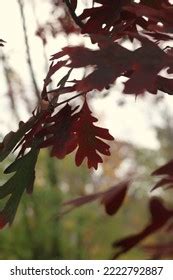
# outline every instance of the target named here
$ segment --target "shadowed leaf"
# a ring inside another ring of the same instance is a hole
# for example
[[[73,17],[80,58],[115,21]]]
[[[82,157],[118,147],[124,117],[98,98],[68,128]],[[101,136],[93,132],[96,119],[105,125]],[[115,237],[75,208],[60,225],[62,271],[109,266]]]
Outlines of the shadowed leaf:
[[[9,196],[9,198],[5,205],[5,206],[0,212],[0,223],[2,229],[7,223],[11,224],[13,221],[20,201],[23,193],[25,190],[30,193],[32,190],[32,186],[34,182],[35,174],[35,166],[37,161],[38,153],[39,151],[32,147],[31,151],[21,158],[16,160],[6,169],[5,173],[8,173],[15,172],[15,173],[4,185],[0,186],[0,199],[2,199],[8,196]]]
[[[19,141],[20,141],[27,131],[29,131],[32,127],[35,122],[35,117],[31,117],[26,123],[21,122],[19,126],[19,129],[15,132],[12,131],[5,136],[3,140],[4,141],[0,143],[0,161],[3,161],[10,153],[15,147]]]

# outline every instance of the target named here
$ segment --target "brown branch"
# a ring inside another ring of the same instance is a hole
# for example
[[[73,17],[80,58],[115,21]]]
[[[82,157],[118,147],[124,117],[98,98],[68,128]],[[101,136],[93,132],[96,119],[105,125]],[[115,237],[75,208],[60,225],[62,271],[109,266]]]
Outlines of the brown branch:
[[[31,56],[29,44],[27,33],[26,22],[24,12],[24,7],[23,0],[18,0],[18,2],[20,10],[22,20],[22,24],[24,35],[25,44],[26,48],[27,60],[32,81],[35,91],[36,96],[38,100],[40,100],[40,96],[39,91],[35,77],[35,76],[32,63],[31,58]]]

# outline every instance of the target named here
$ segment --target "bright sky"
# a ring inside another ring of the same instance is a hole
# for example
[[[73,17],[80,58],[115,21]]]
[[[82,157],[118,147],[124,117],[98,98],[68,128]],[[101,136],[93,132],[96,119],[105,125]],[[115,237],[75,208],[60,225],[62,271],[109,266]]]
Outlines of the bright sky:
[[[144,99],[140,98],[135,101],[134,96],[126,96],[122,99],[126,101],[125,106],[117,106],[117,102],[122,98],[121,89],[122,91],[122,84],[118,82],[116,87],[112,88],[111,93],[108,97],[102,98],[98,98],[93,101],[93,106],[97,112],[101,123],[105,125],[117,140],[123,139],[144,147],[157,148],[158,144],[152,124],[161,124],[160,109],[160,105],[152,105],[153,101],[153,96],[149,95]],[[25,49],[20,15],[17,0],[0,0],[0,37],[8,42],[3,49],[5,56],[10,57],[10,64],[22,78],[28,88],[28,97],[32,96],[30,84],[30,79],[25,58]],[[34,69],[37,81],[40,87],[45,76],[45,68],[42,45],[40,39],[35,36],[36,25],[31,4],[31,0],[25,0],[26,5],[25,6],[27,25]],[[0,134],[5,134],[11,129],[16,130],[16,122],[14,121],[9,109],[9,102],[5,94],[6,86],[1,74],[0,76],[0,95],[1,99],[0,106]],[[41,24],[48,18],[50,7],[47,0],[33,0],[36,4],[36,14]],[[67,40],[62,36],[59,36],[56,40],[50,39],[47,48],[47,53],[48,57],[59,50],[67,44]],[[23,103],[19,100],[19,112],[21,120],[25,120],[29,117],[23,107]],[[172,97],[167,96],[165,102],[170,109],[172,102]],[[72,37],[68,42],[76,44],[82,40]],[[0,71],[2,71],[2,67],[0,65]]]

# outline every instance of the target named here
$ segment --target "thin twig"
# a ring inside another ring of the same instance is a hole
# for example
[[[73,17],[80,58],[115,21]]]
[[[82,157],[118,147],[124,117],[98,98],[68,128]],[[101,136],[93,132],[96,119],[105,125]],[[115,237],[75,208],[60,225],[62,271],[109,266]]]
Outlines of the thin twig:
[[[28,64],[31,76],[31,77],[35,91],[35,93],[37,97],[38,100],[40,100],[40,96],[39,91],[35,77],[35,76],[32,63],[31,58],[29,43],[27,33],[26,22],[24,12],[24,7],[23,0],[18,0],[18,2],[20,9],[21,16],[22,20],[22,25],[24,34],[25,46],[26,46],[27,60]]]
[[[78,18],[74,10],[73,9],[71,4],[69,0],[65,0],[63,1],[67,4],[66,5],[68,8],[70,14],[75,23],[81,28],[85,27],[84,26],[83,22],[79,19],[79,16]]]

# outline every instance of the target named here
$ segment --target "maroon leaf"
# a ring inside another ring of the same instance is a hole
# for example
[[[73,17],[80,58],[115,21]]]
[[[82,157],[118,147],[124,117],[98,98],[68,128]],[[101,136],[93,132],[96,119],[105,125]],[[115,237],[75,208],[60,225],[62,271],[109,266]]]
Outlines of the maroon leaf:
[[[150,209],[151,216],[151,220],[149,224],[140,232],[139,233],[120,240],[113,243],[113,247],[117,249],[119,251],[114,254],[114,258],[118,257],[122,254],[126,252],[135,246],[141,241],[149,235],[162,228],[173,215],[173,210],[169,210],[163,205],[162,201],[158,198],[154,197],[155,198],[151,198],[149,207]]]
[[[162,176],[164,177],[160,179],[155,185],[152,189],[151,191],[152,191],[158,188],[159,187],[167,185],[165,186],[168,186],[164,189],[169,189],[173,187],[173,160],[170,160],[169,162],[157,169],[152,173],[152,175],[159,176],[163,175]]]
[[[63,203],[63,206],[70,206],[72,207],[68,210],[63,212],[64,213],[66,213],[77,207],[79,207],[88,203],[95,201],[96,199],[100,199],[100,203],[104,205],[106,213],[109,215],[114,215],[119,209],[121,207],[127,192],[130,182],[131,181],[124,181],[118,184],[117,184],[111,188],[106,191],[84,196],[74,199],[67,201]]]
[[[102,162],[102,159],[98,152],[105,155],[110,155],[109,149],[109,145],[102,141],[101,138],[107,140],[113,140],[113,137],[109,134],[107,129],[100,128],[93,125],[93,122],[95,122],[98,120],[92,116],[86,101],[85,101],[83,106],[80,112],[76,113],[74,112],[78,109],[78,105],[76,108],[72,109],[70,105],[66,104],[56,115],[46,118],[46,126],[41,128],[39,132],[34,136],[43,138],[43,142],[38,147],[43,148],[52,146],[51,152],[51,156],[55,156],[58,158],[63,158],[70,153],[77,147],[76,156],[75,160],[78,167],[87,156],[88,160],[88,168],[92,167],[97,168],[99,162]]]
[[[131,1],[129,0],[118,1],[114,0],[110,1],[104,1],[98,0],[93,2],[101,4],[99,7],[94,7],[87,9],[86,8],[80,16],[80,20],[85,20],[85,23],[82,29],[82,33],[97,34],[101,34],[108,35],[110,38],[111,34],[113,38],[118,38],[118,33],[120,33],[125,30],[130,30],[128,31],[136,30],[136,24],[140,22],[140,21],[136,22],[135,16],[126,11],[124,13],[124,6],[128,5],[129,4],[130,6]],[[110,33],[110,28],[112,28],[111,32]]]
[[[135,37],[141,41],[142,45],[141,47],[134,51],[133,55],[133,62],[134,60],[133,68],[134,72],[130,75],[130,79],[126,82],[125,83],[125,87],[124,92],[129,94],[130,93],[136,94],[136,95],[144,93],[146,90],[151,93],[156,94],[158,89],[158,76],[157,76],[161,70],[162,69],[166,67],[172,67],[171,65],[172,61],[173,63],[172,56],[166,53],[158,46],[146,38],[143,37],[138,35],[134,35],[134,37]],[[160,80],[161,83],[164,80]]]
[[[173,185],[173,178],[169,177],[165,177],[167,178],[163,178],[157,182],[151,190],[152,191],[162,186],[169,185],[169,184]]]
[[[157,169],[153,172],[152,171],[152,175],[166,175],[173,176],[173,160],[170,160],[169,162]]]
[[[172,94],[172,79],[165,78],[158,75],[161,70],[168,67],[170,73],[173,73],[173,58],[172,53],[164,51],[154,42],[150,41],[148,38],[132,32],[126,32],[125,34],[137,39],[141,42],[142,46],[134,51],[130,51],[116,43],[107,43],[107,46],[98,50],[92,50],[83,46],[75,47],[66,47],[60,52],[53,55],[52,60],[58,59],[66,55],[69,57],[66,61],[68,67],[76,68],[85,67],[89,65],[93,66],[93,71],[81,80],[77,81],[74,81],[74,86],[77,91],[86,93],[95,89],[100,91],[107,87],[115,82],[117,78],[123,75],[129,77],[129,80],[125,82],[124,92],[128,94],[133,94],[137,95],[142,94],[147,91],[153,94],[157,93],[158,89]]]
[[[126,49],[115,43],[110,45],[110,44],[105,48],[101,50],[93,50],[86,48],[82,46],[76,47],[66,47],[60,52],[52,56],[52,60],[57,59],[65,55],[69,55],[70,62],[66,66],[70,67],[75,68],[85,67],[91,64],[94,68],[93,72],[80,81],[75,81],[75,89],[80,92],[86,92],[90,91],[94,89],[101,90],[113,83],[121,74],[132,67],[131,60],[130,51]]]
[[[125,198],[129,185],[130,182],[129,181],[125,181],[113,187],[108,191],[104,194],[101,200],[101,203],[104,204],[105,208],[107,214],[112,215],[113,215],[118,211],[122,204]]]
[[[37,137],[44,137],[44,141],[41,143],[39,147],[42,148],[52,146],[51,152],[51,156],[56,156],[56,157],[61,159],[65,157],[66,155],[70,153],[76,148],[77,144],[76,140],[76,136],[73,130],[73,124],[76,118],[74,114],[74,117],[72,114],[76,111],[78,107],[75,107],[73,110],[69,104],[66,104],[58,113],[52,116],[47,119],[47,126],[41,129],[37,135]]]
[[[158,22],[163,22],[162,32],[166,32],[170,33],[172,32],[168,32],[169,27],[172,27],[173,19],[172,14],[173,16],[173,9],[169,1],[165,0],[161,0],[156,2],[157,1],[150,1],[150,3],[147,1],[140,1],[140,4],[135,3],[131,3],[131,4],[124,7],[124,10],[127,11],[135,16],[139,18],[144,17],[148,18],[148,22],[147,26],[148,30],[150,28],[152,23],[152,30],[157,30],[157,26]],[[165,26],[167,27],[165,30]]]
[[[91,115],[91,112],[86,101],[86,99],[81,110],[78,114],[79,117],[77,122],[75,125],[75,130],[77,139],[78,147],[75,159],[77,167],[78,166],[82,163],[85,157],[87,157],[88,161],[88,168],[94,167],[96,170],[98,166],[98,163],[103,161],[100,155],[100,153],[106,155],[110,155],[109,146],[109,145],[102,141],[102,139],[109,140],[114,140],[114,138],[109,134],[108,130],[100,127],[94,126],[94,124],[93,123],[97,121],[97,119]]]

